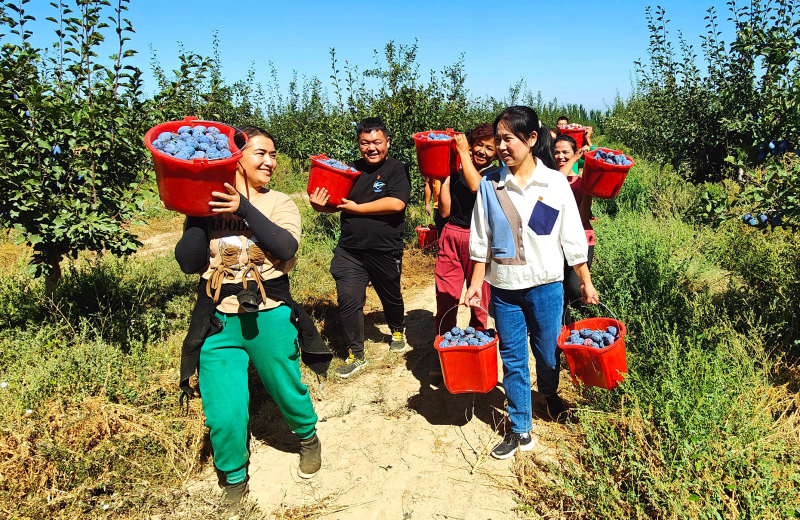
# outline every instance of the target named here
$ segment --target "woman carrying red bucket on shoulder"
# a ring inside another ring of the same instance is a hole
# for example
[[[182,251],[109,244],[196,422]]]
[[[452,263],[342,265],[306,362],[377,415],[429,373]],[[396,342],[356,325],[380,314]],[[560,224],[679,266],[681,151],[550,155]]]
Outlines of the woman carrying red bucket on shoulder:
[[[491,454],[500,459],[511,457],[518,449],[525,451],[533,449],[531,390],[528,345],[529,334],[536,364],[538,390],[545,396],[550,416],[555,420],[567,410],[557,393],[559,381],[559,364],[557,356],[557,339],[561,328],[563,297],[564,257],[579,276],[584,302],[596,304],[600,300],[586,265],[588,247],[578,211],[567,180],[555,167],[549,132],[543,132],[536,112],[525,106],[513,106],[499,115],[493,125],[497,152],[504,165],[501,170],[487,174],[481,181],[472,217],[470,233],[470,256],[476,263],[467,296],[469,306],[481,305],[484,279],[491,285],[491,304],[499,338],[499,349],[504,368],[503,386],[506,394],[511,431]]]
[[[561,135],[555,139],[555,156],[556,164],[560,172],[566,176],[578,207],[582,226],[585,233],[588,245],[587,267],[591,269],[594,247],[596,243],[595,234],[591,224],[591,213],[592,197],[584,192],[582,188],[582,178],[574,169],[585,153],[592,149],[588,146],[577,149],[577,143],[571,136]],[[564,285],[564,297],[565,305],[569,305],[581,299],[580,280],[574,270],[570,269],[565,260]]]
[[[469,237],[471,217],[482,175],[497,168],[494,164],[496,155],[492,125],[488,123],[478,125],[466,138],[463,134],[455,134],[457,151],[461,157],[462,169],[454,173],[443,182],[440,193],[439,207],[442,217],[449,220],[441,231],[438,254],[434,273],[436,290],[437,312],[435,321],[437,330],[448,330],[456,325],[456,312],[445,314],[460,301],[465,281],[471,282],[475,262],[469,258]],[[484,284],[481,303],[481,307],[473,307],[469,326],[485,329],[487,325],[487,313],[482,309],[487,309],[490,297],[488,284]]]
[[[310,478],[321,468],[321,444],[316,433],[317,417],[306,385],[302,383],[299,362],[301,355],[311,348],[322,354],[327,349],[310,319],[292,298],[287,273],[294,267],[301,234],[301,215],[290,196],[266,188],[276,165],[274,140],[268,132],[256,127],[243,127],[241,131],[249,137],[238,165],[235,187],[226,184],[227,193],[213,192],[217,200],[209,203],[215,215],[207,218],[188,217],[182,238],[176,246],[175,257],[184,273],[201,273],[198,296],[182,351],[180,386],[189,397],[195,396],[188,382],[197,368],[203,409],[209,429],[214,461],[223,489],[223,502],[228,513],[235,513],[248,490],[248,440],[249,404],[248,365],[252,363],[287,423],[300,440],[299,477]],[[327,371],[328,355],[322,372]]]

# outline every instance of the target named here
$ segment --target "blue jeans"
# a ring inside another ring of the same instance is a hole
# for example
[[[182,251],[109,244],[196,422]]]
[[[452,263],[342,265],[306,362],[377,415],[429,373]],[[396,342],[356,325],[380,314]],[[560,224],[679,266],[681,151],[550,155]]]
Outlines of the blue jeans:
[[[557,392],[559,380],[558,361],[556,357],[557,339],[560,332],[563,308],[563,283],[557,282],[520,290],[508,290],[492,287],[491,303],[500,340],[499,349],[503,364],[504,374],[503,384],[508,402],[508,411],[513,433],[529,433],[532,429],[531,385],[529,368],[528,337],[530,333],[531,345],[535,359],[539,392],[549,397]]]

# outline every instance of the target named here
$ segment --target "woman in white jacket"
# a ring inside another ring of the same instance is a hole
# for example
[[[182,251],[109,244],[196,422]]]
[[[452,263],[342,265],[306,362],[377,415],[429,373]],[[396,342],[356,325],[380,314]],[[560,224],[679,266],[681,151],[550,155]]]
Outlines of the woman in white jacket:
[[[519,449],[525,451],[533,449],[531,387],[528,365],[528,335],[536,360],[538,390],[545,396],[549,414],[556,421],[567,409],[557,394],[559,378],[557,351],[557,338],[560,331],[563,308],[564,259],[573,267],[581,282],[582,297],[585,303],[598,304],[599,296],[593,285],[586,263],[588,246],[576,203],[567,180],[555,167],[549,133],[542,131],[536,112],[525,106],[514,106],[505,110],[493,123],[497,153],[504,164],[504,169],[482,178],[472,216],[470,235],[470,256],[476,263],[466,298],[470,305],[479,305],[484,279],[492,286],[491,306],[497,325],[511,431],[492,453],[497,459],[510,457]]]

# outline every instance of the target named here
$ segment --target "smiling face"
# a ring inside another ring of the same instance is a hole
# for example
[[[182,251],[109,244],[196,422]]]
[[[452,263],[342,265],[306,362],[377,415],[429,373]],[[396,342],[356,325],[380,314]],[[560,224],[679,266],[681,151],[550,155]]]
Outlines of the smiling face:
[[[276,150],[273,140],[260,135],[257,135],[249,139],[248,143],[242,151],[243,155],[239,162],[239,173],[245,175],[248,183],[250,187],[261,186],[268,184],[275,169],[276,165]]]
[[[565,165],[575,154],[570,143],[566,141],[560,141],[556,143],[554,153],[557,167],[559,169]]]
[[[486,138],[472,144],[471,151],[473,165],[479,170],[483,169],[491,163],[497,156],[494,139],[490,138]]]
[[[388,153],[390,138],[385,135],[383,131],[378,130],[374,130],[369,133],[364,132],[359,135],[358,142],[360,151],[363,158],[369,165],[378,165],[384,162]]]
[[[499,157],[507,166],[512,167],[521,165],[525,159],[531,155],[531,148],[535,143],[538,136],[534,131],[527,140],[523,140],[512,132],[502,120],[497,127],[497,133],[495,137],[495,143]]]

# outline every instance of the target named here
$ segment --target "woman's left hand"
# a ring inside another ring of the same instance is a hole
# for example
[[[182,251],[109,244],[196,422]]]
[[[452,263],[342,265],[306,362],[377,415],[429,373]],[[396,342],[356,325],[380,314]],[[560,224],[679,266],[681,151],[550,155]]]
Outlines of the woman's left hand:
[[[590,281],[589,282],[581,284],[582,301],[587,304],[591,304],[596,305],[599,303],[599,294]]]
[[[470,148],[469,143],[467,138],[464,134],[458,133],[454,135],[454,137],[456,144],[456,149],[457,153],[462,154],[470,154]]]
[[[241,198],[239,192],[229,184],[225,183],[224,185],[228,193],[212,192],[212,196],[222,200],[225,202],[215,201],[208,202],[211,207],[214,213],[221,213],[225,212],[230,213],[235,213],[239,208]]]
[[[588,146],[583,146],[575,152],[576,161],[582,159],[585,154],[586,153],[590,151],[590,147]]]
[[[584,132],[586,138],[591,138],[591,137],[593,134],[593,127],[591,126],[586,126]]]

